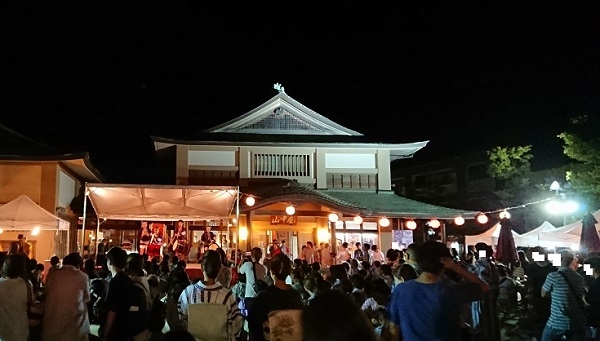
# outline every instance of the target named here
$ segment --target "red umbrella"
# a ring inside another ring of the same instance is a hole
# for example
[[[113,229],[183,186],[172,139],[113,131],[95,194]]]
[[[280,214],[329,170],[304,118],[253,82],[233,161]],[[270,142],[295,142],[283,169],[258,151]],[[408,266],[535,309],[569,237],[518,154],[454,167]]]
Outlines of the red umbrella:
[[[582,218],[582,228],[580,240],[580,249],[583,253],[596,252],[600,252],[600,238],[597,231],[595,226],[598,222],[592,214],[588,213]]]
[[[510,220],[504,217],[500,223],[501,227],[496,248],[496,259],[503,264],[508,265],[516,262],[518,259],[517,251],[515,245],[514,239],[512,233],[512,224]]]

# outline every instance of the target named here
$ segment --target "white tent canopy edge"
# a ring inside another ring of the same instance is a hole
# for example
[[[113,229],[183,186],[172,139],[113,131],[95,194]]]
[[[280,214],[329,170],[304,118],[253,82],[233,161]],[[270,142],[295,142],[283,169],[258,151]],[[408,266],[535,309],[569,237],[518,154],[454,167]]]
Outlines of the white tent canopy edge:
[[[171,185],[109,184],[85,183],[85,195],[90,201],[99,219],[160,221],[171,220],[195,221],[204,220],[216,220],[230,217],[235,209],[236,221],[239,221],[239,186],[191,186]],[[87,200],[84,200],[82,235],[85,236],[85,224],[87,212]]]
[[[152,185],[102,184],[86,184],[86,194],[96,212],[98,218],[103,219],[160,221],[169,220],[195,221],[200,220],[211,220],[227,218],[232,214],[238,194],[238,187],[228,186],[186,186]]]

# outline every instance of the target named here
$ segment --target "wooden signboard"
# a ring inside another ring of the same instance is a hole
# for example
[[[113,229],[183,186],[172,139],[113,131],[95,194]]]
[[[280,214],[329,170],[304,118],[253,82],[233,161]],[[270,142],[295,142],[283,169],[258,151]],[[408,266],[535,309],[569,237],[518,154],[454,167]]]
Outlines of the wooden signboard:
[[[272,215],[270,220],[270,224],[273,225],[283,224],[292,225],[297,225],[297,216],[293,216],[283,215],[282,216],[276,215]]]

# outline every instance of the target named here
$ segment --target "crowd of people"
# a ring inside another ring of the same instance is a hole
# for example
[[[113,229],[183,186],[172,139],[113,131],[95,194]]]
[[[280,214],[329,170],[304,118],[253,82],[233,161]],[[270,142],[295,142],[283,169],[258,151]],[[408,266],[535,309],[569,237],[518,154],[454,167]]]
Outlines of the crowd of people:
[[[228,340],[282,340],[300,336],[307,340],[500,340],[500,317],[520,308],[533,319],[539,328],[535,337],[542,340],[558,340],[564,335],[569,341],[595,337],[591,326],[597,326],[595,312],[600,310],[600,258],[592,256],[585,261],[594,274],[586,274],[579,258],[569,250],[561,252],[561,268],[550,264],[546,250],[540,247],[519,252],[519,261],[509,265],[498,264],[490,246],[481,242],[462,256],[437,241],[410,245],[404,250],[389,249],[384,255],[376,246],[360,245],[352,252],[345,245],[326,256],[327,245],[315,249],[309,241],[298,259],[292,260],[288,251],[275,242],[265,257],[261,248],[252,248],[249,257],[228,256],[223,249],[207,250],[201,259],[202,277],[191,279],[186,270],[186,262],[175,256],[154,257],[128,252],[116,246],[107,251],[104,264],[95,264],[94,259],[84,259],[76,252],[59,259],[53,256],[48,270],[22,253],[4,254],[0,259],[2,274],[0,281],[0,340],[169,340],[178,335],[182,340],[191,333],[211,335],[218,329],[198,327],[223,325]],[[193,307],[205,303],[222,307],[223,314],[195,315]],[[43,302],[44,312],[36,317],[31,309],[34,302]],[[529,262],[527,253],[535,252],[535,261]]]

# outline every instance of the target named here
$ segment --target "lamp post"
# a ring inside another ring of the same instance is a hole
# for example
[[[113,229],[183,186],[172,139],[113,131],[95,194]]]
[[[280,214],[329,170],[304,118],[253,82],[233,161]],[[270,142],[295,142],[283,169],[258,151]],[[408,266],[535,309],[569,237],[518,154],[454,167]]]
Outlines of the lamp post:
[[[546,207],[547,211],[552,214],[562,214],[563,220],[563,226],[567,225],[566,224],[566,217],[567,213],[571,214],[577,211],[579,207],[578,203],[572,200],[567,200],[564,191],[560,193],[562,189],[560,185],[557,181],[553,181],[549,189],[556,192],[557,197],[560,196],[560,200],[553,200],[548,203]]]

